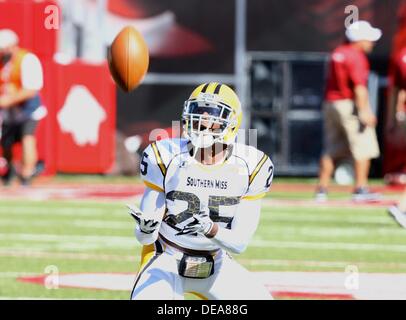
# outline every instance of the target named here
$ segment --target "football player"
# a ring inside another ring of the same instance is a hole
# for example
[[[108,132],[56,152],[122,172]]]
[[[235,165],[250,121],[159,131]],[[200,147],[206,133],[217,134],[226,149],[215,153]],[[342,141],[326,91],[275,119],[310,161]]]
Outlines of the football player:
[[[242,120],[242,111],[239,98],[230,87],[215,82],[203,84],[196,88],[185,103],[182,117],[183,125],[183,138],[163,140],[151,143],[143,154],[141,165],[141,175],[146,187],[139,209],[129,205],[131,215],[137,220],[135,235],[143,246],[140,269],[131,294],[131,299],[183,299],[186,292],[192,293],[203,299],[230,300],[257,299],[273,299],[263,284],[231,257],[229,253],[239,254],[244,251],[256,230],[260,218],[261,200],[271,187],[274,170],[274,165],[268,156],[251,146],[236,143],[236,136]]]

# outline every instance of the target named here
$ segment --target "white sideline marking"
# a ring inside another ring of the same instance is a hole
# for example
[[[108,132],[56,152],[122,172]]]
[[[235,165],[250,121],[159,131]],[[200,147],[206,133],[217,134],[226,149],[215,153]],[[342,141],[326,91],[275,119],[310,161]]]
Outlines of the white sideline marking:
[[[271,291],[284,291],[308,293],[337,294],[341,294],[352,295],[357,299],[376,300],[385,299],[406,300],[406,274],[363,273],[359,273],[359,289],[355,290],[349,290],[345,288],[345,282],[348,276],[345,272],[340,273],[338,272],[264,272],[262,273],[255,273],[263,282],[267,284]]]
[[[133,248],[136,244],[135,237],[111,236],[92,236],[70,235],[40,234],[22,234],[16,233],[4,234],[0,234],[0,240],[21,241],[54,242],[60,243],[67,248],[87,246],[90,248],[97,248],[99,244],[103,248]],[[251,247],[269,248],[289,248],[310,250],[314,249],[319,250],[337,250],[360,251],[379,251],[406,252],[406,245],[398,244],[357,243],[337,242],[319,242],[279,241],[272,241],[255,238],[250,244]]]
[[[405,274],[359,273],[359,289],[355,290],[349,290],[345,288],[345,283],[348,276],[345,272],[255,272],[251,273],[272,292],[304,293],[342,295],[353,296],[358,299],[368,299],[372,300],[383,299],[406,299],[406,278]],[[68,287],[111,290],[122,291],[130,291],[132,287],[135,276],[135,274],[110,273],[90,273],[88,274],[63,274],[59,276],[59,285],[62,287]]]

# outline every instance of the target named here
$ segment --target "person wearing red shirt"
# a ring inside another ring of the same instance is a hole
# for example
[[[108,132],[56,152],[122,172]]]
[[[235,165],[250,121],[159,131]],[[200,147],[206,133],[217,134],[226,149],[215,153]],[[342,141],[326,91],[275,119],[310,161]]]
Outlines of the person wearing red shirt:
[[[368,188],[368,177],[371,159],[378,157],[380,153],[375,128],[377,120],[370,106],[367,86],[369,74],[369,63],[366,55],[372,51],[375,43],[382,35],[381,29],[373,28],[367,21],[356,21],[347,28],[346,33],[347,41],[334,50],[331,57],[324,104],[324,151],[320,163],[319,184],[316,194],[316,200],[321,201],[327,200],[327,189],[334,171],[335,162],[349,156],[353,159],[355,175],[355,189],[353,195],[353,201],[367,201],[376,200],[379,195],[370,192]]]
[[[406,118],[406,46],[400,52],[395,61],[394,85],[391,94],[392,99],[391,105],[394,106],[396,124],[401,125],[405,122]]]
[[[396,131],[400,133],[402,139],[406,139],[406,48],[403,48],[400,52],[395,61],[395,73],[393,87],[390,93],[391,100],[389,104],[391,109],[390,116],[391,126],[396,126]],[[388,211],[402,227],[406,228],[406,189],[398,205],[391,206]]]

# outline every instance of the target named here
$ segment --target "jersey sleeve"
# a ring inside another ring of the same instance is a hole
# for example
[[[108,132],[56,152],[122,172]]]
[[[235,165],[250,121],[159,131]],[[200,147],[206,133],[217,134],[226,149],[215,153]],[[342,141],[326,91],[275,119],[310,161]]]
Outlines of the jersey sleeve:
[[[157,143],[153,142],[144,150],[140,164],[140,175],[145,185],[152,189],[162,192],[164,192],[164,178],[166,174],[166,167],[165,163],[163,159],[161,150],[158,148]]]
[[[273,179],[274,171],[274,167],[273,163],[269,157],[265,154],[261,152],[259,158],[260,160],[256,162],[255,167],[254,165],[250,168],[249,181],[248,189],[246,194],[241,198],[247,200],[255,200],[260,199],[264,197],[271,187]]]
[[[369,65],[367,59],[360,53],[359,55],[355,56],[351,56],[347,63],[347,68],[349,77],[351,80],[354,86],[360,85],[367,86],[368,82],[369,70]]]

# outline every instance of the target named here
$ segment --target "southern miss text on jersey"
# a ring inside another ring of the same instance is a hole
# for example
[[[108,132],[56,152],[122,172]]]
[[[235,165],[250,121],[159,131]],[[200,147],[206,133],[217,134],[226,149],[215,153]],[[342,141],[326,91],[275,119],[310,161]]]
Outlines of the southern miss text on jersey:
[[[182,139],[167,139],[150,144],[144,152],[141,163],[141,176],[148,187],[165,193],[167,210],[159,232],[166,238],[182,247],[198,250],[216,250],[218,246],[202,235],[195,234],[189,235],[176,235],[185,226],[193,221],[193,215],[203,211],[208,212],[212,220],[222,227],[231,228],[236,209],[242,199],[249,200],[254,200],[262,198],[270,188],[273,177],[273,163],[267,155],[253,147],[236,143],[225,161],[217,165],[203,165],[191,157],[188,146],[188,140]]]

